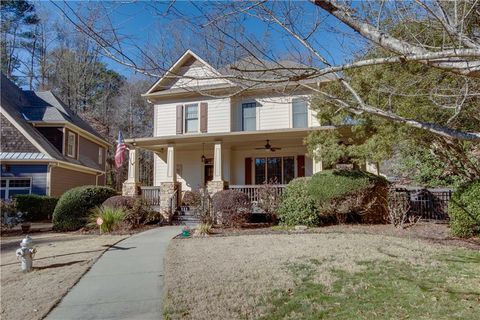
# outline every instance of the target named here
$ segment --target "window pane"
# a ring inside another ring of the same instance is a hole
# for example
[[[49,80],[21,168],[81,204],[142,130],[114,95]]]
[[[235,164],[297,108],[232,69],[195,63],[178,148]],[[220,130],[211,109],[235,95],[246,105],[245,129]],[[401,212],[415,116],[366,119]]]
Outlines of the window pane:
[[[21,180],[13,179],[9,181],[9,188],[30,188],[30,180]]]
[[[265,158],[256,158],[255,161],[255,184],[263,184],[265,181]]]
[[[267,158],[267,178],[269,183],[281,183],[282,179],[282,171],[281,162],[282,158],[280,157],[271,157]]]
[[[189,133],[194,132],[198,132],[198,119],[187,119],[186,122],[186,132]]]
[[[308,126],[307,116],[308,114],[307,102],[303,100],[299,99],[295,99],[292,101],[293,121],[293,127],[296,128],[303,128]]]
[[[284,157],[283,160],[283,171],[284,179],[283,183],[286,184],[287,184],[292,180],[294,179],[294,157]]]
[[[5,179],[1,179],[1,186],[2,188],[6,187],[6,180]]]
[[[185,114],[185,118],[188,119],[194,119],[198,118],[198,107],[195,103],[194,105],[186,105]]]
[[[256,103],[245,103],[243,104],[242,105],[242,124],[243,128],[241,128],[245,131],[249,131],[256,130]]]

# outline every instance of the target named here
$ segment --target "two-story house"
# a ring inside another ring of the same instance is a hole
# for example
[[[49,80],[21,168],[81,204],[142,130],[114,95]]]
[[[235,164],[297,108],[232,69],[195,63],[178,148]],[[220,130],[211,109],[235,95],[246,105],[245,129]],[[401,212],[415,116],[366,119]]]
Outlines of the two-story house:
[[[330,126],[321,126],[309,105],[313,87],[317,89],[321,82],[332,80],[327,77],[311,79],[289,86],[284,83],[277,85],[268,81],[258,83],[247,87],[236,82],[234,77],[228,77],[232,70],[218,71],[189,49],[144,95],[154,106],[154,136],[125,140],[130,150],[129,175],[124,187],[124,194],[133,194],[138,188],[138,170],[136,158],[136,148],[151,150],[155,153],[154,172],[154,185],[159,188],[160,202],[164,201],[176,189],[183,191],[206,186],[212,192],[228,187],[244,189],[273,180],[280,184],[285,184],[297,177],[309,176],[322,169],[322,162],[309,157],[303,139],[313,130],[335,130]],[[147,193],[149,188],[144,188]]]
[[[71,188],[83,185],[105,185],[106,153],[110,144],[103,138],[86,122],[70,110],[50,91],[25,91],[17,86],[2,74],[1,79],[0,124],[1,134],[0,153],[1,175],[1,183],[0,190],[2,199],[8,199],[17,194],[31,194],[48,195],[58,197]]]

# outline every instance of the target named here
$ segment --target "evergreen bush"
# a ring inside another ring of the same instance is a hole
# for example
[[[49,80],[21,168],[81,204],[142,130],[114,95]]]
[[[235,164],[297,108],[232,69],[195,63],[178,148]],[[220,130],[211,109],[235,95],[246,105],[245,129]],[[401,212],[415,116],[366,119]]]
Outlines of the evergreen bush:
[[[454,193],[449,203],[449,212],[451,233],[456,236],[463,237],[480,236],[480,180],[476,180],[471,182],[461,185]]]

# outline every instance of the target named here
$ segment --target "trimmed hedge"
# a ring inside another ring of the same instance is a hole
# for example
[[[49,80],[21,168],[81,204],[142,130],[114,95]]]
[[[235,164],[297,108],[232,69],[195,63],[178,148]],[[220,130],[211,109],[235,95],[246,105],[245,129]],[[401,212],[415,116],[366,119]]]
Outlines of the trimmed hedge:
[[[55,208],[53,216],[53,230],[66,231],[76,230],[86,225],[91,209],[102,204],[107,199],[116,194],[116,191],[112,188],[100,186],[81,186],[69,190],[62,195]]]
[[[52,215],[58,200],[57,198],[46,196],[32,194],[16,195],[15,194],[14,199],[17,210],[21,212],[26,214],[26,220],[31,221],[48,220],[52,219]]]
[[[333,219],[340,223],[344,223],[350,221],[365,223],[385,223],[388,213],[388,208],[387,204],[389,183],[385,178],[363,171],[339,170],[326,170],[313,175],[308,185],[308,192],[311,197],[315,199],[318,210],[322,219],[330,220]]]
[[[291,226],[300,225],[305,225],[311,227],[317,226],[319,222],[318,208],[315,199],[308,193],[308,186],[310,178],[296,178],[289,183],[284,190],[278,212],[279,218],[282,224]]]
[[[449,203],[450,228],[453,235],[461,237],[465,237],[480,236],[480,180],[476,180],[471,182],[461,185],[454,193]]]
[[[322,224],[354,222],[369,223],[384,223],[388,214],[387,207],[388,181],[382,177],[361,171],[339,170],[328,170],[317,173],[310,178],[298,178],[291,181],[284,190],[279,210],[281,223],[287,225],[306,225],[312,227]]]
[[[118,208],[120,208],[126,210],[132,210],[135,205],[135,203],[136,199],[132,197],[126,196],[116,195],[111,197],[110,197],[101,204],[105,207]]]

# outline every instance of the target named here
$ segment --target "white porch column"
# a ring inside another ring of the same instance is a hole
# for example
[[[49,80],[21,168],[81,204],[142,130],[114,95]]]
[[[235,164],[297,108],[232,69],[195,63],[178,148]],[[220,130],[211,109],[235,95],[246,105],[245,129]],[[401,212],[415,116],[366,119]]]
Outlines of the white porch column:
[[[176,182],[176,173],[175,154],[175,150],[173,145],[169,145],[167,148],[167,182]]]
[[[125,196],[135,197],[139,195],[141,191],[140,189],[139,176],[139,168],[138,149],[134,148],[129,149],[128,165],[128,171],[127,180],[123,183],[122,188],[122,195]]]
[[[213,181],[223,181],[223,177],[222,158],[222,147],[221,142],[216,142],[214,146],[214,170]]]
[[[321,160],[321,151],[320,147],[318,147],[315,149],[315,153],[313,159],[313,174],[317,173],[318,172],[323,171],[323,164]]]
[[[132,183],[138,183],[139,181],[139,176],[138,153],[136,148],[131,148],[130,150],[129,148],[128,167],[128,173],[127,182]]]

